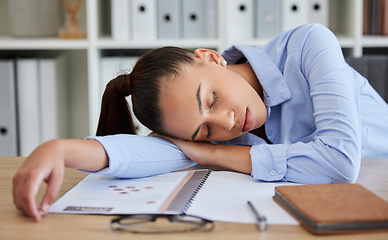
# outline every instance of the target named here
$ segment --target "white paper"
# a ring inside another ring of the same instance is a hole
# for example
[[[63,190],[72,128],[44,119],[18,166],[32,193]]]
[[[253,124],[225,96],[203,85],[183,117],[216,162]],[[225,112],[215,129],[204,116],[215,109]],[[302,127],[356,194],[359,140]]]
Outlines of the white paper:
[[[88,176],[51,206],[49,211],[52,213],[100,214],[124,214],[153,213],[160,213],[159,209],[163,204],[171,192],[174,190],[187,174],[187,172],[180,172],[172,174],[165,174],[146,178],[132,179],[122,179],[96,175],[92,174]]]
[[[254,223],[255,219],[246,202],[251,201],[261,215],[265,215],[267,219],[267,224],[280,224],[295,225],[299,223],[272,199],[275,186],[286,185],[295,185],[297,184],[280,182],[276,183],[258,182],[253,181],[252,177],[248,175],[231,172],[221,171],[213,171],[206,182],[197,195],[194,202],[188,210],[186,214],[191,214],[215,221],[235,222],[244,223]]]
[[[189,172],[175,172],[147,178],[133,179],[120,179],[109,177],[94,175],[90,175],[81,182],[51,206],[50,211],[52,213],[102,214],[126,214],[149,213],[161,213],[160,209],[168,197],[186,177]],[[284,185],[296,185],[291,183],[270,183],[256,182],[248,175],[239,173],[224,171],[212,171],[205,183],[194,198],[192,203],[186,212],[186,214],[202,217],[210,220],[219,221],[245,223],[255,223],[254,217],[247,205],[247,201],[251,201],[258,210],[260,214],[265,215],[269,224],[283,224],[294,225],[299,223],[295,220],[272,199],[275,186]]]

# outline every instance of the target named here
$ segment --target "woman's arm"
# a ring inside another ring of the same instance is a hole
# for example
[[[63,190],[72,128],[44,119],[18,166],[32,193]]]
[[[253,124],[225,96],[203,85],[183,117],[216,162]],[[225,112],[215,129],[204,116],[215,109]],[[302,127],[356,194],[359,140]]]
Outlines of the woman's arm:
[[[155,133],[150,134],[155,137],[159,137],[165,139],[171,142],[175,145],[188,157],[195,162],[202,165],[210,165],[217,166],[229,169],[236,171],[250,174],[252,170],[252,166],[250,152],[251,147],[249,146],[228,145],[218,144],[214,144],[207,142],[202,142],[188,141],[169,137],[160,135]]]
[[[47,214],[50,205],[54,202],[56,198],[63,180],[64,168],[67,167],[91,171],[98,171],[108,166],[108,158],[103,147],[98,141],[92,140],[86,140],[71,139],[67,140],[54,140],[44,143],[33,151],[15,175],[13,179],[13,193],[14,203],[18,209],[22,211],[29,216],[33,217],[36,221],[40,221],[41,217]],[[35,198],[40,185],[43,181],[47,183],[47,188],[40,205],[37,204]]]
[[[274,133],[270,139],[275,144],[269,145],[254,145],[251,150],[252,164],[252,176],[256,179],[268,181],[284,180],[302,183],[316,184],[329,183],[351,183],[356,181],[360,167],[361,153],[361,133],[359,99],[359,83],[353,72],[346,63],[343,57],[341,48],[334,34],[325,27],[315,24],[309,24],[290,31],[287,35],[282,35],[269,45],[268,49],[278,50],[278,61],[284,60],[284,75],[291,92],[291,99],[278,106],[271,106],[271,116],[287,116],[279,123],[270,118],[266,123],[266,131]],[[287,59],[282,55],[287,53]],[[275,137],[277,131],[281,132]]]

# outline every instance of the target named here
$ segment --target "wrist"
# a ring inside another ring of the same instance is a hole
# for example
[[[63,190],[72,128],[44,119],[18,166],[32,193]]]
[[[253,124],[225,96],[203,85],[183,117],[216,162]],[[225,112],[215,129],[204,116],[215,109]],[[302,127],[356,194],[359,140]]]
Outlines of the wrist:
[[[200,142],[186,141],[182,144],[177,145],[182,151],[188,157],[192,160],[201,165],[215,165],[215,161],[216,159],[214,156],[217,151],[217,146],[214,144],[206,142]]]
[[[252,169],[251,157],[249,152],[250,152],[251,147],[249,146],[222,145],[215,144],[210,154],[211,158],[210,162],[212,166],[213,165],[221,167],[230,169],[236,171],[246,173],[251,173]]]

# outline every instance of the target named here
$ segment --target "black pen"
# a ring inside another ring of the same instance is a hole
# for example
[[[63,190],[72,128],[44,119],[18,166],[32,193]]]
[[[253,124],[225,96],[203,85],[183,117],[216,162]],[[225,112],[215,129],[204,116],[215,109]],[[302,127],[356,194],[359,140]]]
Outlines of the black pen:
[[[260,215],[256,208],[254,206],[249,200],[247,203],[249,207],[253,213],[255,217],[256,223],[255,223],[257,227],[260,231],[264,231],[266,230],[267,222],[266,217],[264,215]]]

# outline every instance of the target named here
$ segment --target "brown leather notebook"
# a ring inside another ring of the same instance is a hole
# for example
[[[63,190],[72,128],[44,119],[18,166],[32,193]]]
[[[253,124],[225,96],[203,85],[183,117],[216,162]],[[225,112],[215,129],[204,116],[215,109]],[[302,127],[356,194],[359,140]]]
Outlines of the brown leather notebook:
[[[377,230],[388,230],[388,203],[381,198],[359,184],[324,184],[320,185],[311,185],[281,186],[275,187],[275,194],[273,198],[276,202],[297,219],[305,229],[315,234],[330,234]]]

